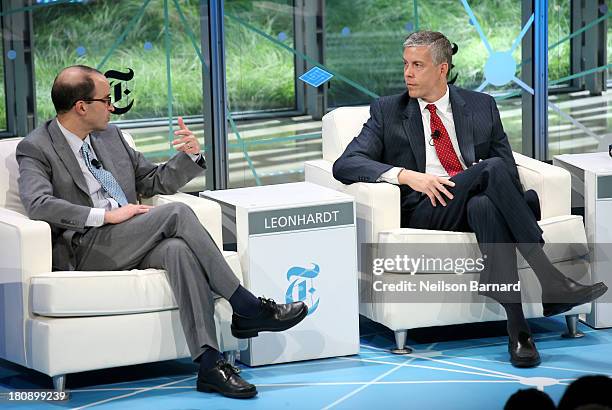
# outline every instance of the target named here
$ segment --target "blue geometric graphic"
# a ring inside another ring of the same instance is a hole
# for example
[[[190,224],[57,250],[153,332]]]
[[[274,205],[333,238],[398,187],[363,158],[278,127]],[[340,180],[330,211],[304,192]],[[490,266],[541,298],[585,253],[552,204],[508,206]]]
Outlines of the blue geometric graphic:
[[[334,76],[330,73],[318,67],[315,67],[310,70],[298,78],[308,84],[314,87],[317,87],[321,85],[326,82]]]
[[[290,283],[286,292],[286,303],[292,303],[296,301],[302,301],[309,307],[308,315],[314,313],[318,307],[319,303],[319,299],[315,296],[316,290],[314,280],[319,274],[319,266],[313,263],[314,268],[310,269],[296,266],[290,268],[287,273],[287,279]]]
[[[12,60],[16,59],[17,54],[15,50],[9,50],[7,53],[7,57],[11,60]]]
[[[511,55],[519,45],[522,39],[534,22],[534,14],[532,14],[511,46],[510,50],[503,52],[497,52],[492,49],[477,19],[467,1],[468,0],[461,0],[465,10],[469,17],[469,23],[474,26],[479,36],[489,55],[484,67],[485,75],[485,81],[475,90],[480,92],[489,84],[500,86],[513,82],[531,94],[534,95],[534,89],[515,76],[517,65]]]
[[[490,55],[484,67],[484,72],[486,80],[490,83],[496,86],[501,86],[508,83],[514,79],[517,65],[513,58],[511,53],[507,52],[495,52]]]
[[[86,52],[86,51],[85,47],[81,46],[80,46],[76,48],[76,52],[78,56],[83,56]]]
[[[341,31],[341,35],[344,37],[346,37],[350,35],[350,32],[351,34],[350,28],[345,26]]]
[[[144,49],[148,51],[152,49],[153,48],[153,44],[149,41],[146,41],[144,44]]]

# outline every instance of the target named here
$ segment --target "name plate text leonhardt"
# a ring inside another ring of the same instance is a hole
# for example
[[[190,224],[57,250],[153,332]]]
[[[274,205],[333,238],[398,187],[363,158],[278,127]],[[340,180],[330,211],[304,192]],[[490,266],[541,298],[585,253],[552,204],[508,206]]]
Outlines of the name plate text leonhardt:
[[[253,212],[249,213],[249,235],[268,233],[292,231],[336,226],[351,225],[354,223],[353,209],[353,202],[342,203],[293,208]]]

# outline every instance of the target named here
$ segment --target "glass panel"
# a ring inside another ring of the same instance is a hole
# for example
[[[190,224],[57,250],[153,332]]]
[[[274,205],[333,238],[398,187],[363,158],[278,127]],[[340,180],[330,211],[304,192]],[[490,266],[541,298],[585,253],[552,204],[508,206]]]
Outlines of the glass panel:
[[[327,110],[346,105],[366,105],[378,96],[404,92],[402,46],[405,36],[416,29],[442,30],[458,47],[452,74],[459,86],[486,92],[498,98],[502,118],[512,147],[519,152],[522,147],[522,115],[520,95],[532,86],[520,81],[521,47],[521,2],[479,2],[467,11],[459,0],[430,2],[397,0],[337,0],[325,2],[325,10],[316,10],[316,2],[225,0],[226,43],[226,72],[230,113],[230,129],[228,133],[230,183],[232,187],[303,180],[303,160],[321,157],[320,118]],[[294,77],[306,62],[334,74],[332,79],[315,88]],[[273,110],[296,108],[301,115],[292,117]],[[245,116],[244,111],[260,111],[260,117]],[[491,53],[500,53],[497,60],[489,58]],[[477,32],[478,22],[482,28],[482,36]],[[488,61],[488,72],[485,76],[485,65]]]
[[[371,92],[380,95],[388,95],[403,92],[405,88],[403,77],[402,44],[404,38],[414,26],[412,18],[413,12],[409,2],[400,0],[388,1],[354,1],[340,0],[326,3],[326,65],[330,68],[362,86]],[[369,105],[373,97],[345,82],[334,80],[328,94],[330,108],[349,105]]]
[[[292,0],[257,1],[235,0],[226,0],[224,4],[226,75],[229,117],[228,142],[229,186],[234,187],[278,183],[303,180],[303,162],[307,159],[320,157],[321,148],[320,137],[320,121],[314,121],[311,116],[287,116],[286,111],[297,109],[295,77],[295,48],[294,9]]]
[[[37,9],[33,12],[34,30],[37,107],[39,123],[56,115],[49,96],[54,77],[64,66],[83,64],[98,68],[109,78],[116,111],[112,118],[114,123],[133,135],[138,149],[154,162],[164,162],[176,152],[169,142],[174,138],[168,126],[170,117],[176,130],[176,116],[183,115],[191,129],[195,131],[204,147],[202,120],[202,65],[196,49],[200,49],[200,0],[124,0],[120,4],[111,0],[102,0],[93,2],[57,4]],[[183,190],[198,191],[205,187],[202,177],[188,184]],[[170,35],[166,40],[166,26]]]
[[[549,26],[548,29],[548,39],[549,49],[548,53],[549,75],[549,81],[561,79],[570,75],[570,66],[571,62],[570,47],[571,41],[567,39],[571,32],[571,15],[570,2],[563,0],[549,0],[548,11]],[[570,85],[570,81],[565,81],[550,87],[549,93],[556,89],[566,87]]]
[[[520,152],[522,145],[522,115],[520,97],[521,90],[531,88],[530,84],[520,84],[513,79],[520,78],[521,56],[520,39],[510,54],[509,52],[521,31],[521,2],[515,1],[497,2],[470,2],[472,6],[468,11],[460,1],[451,0],[431,2],[420,1],[358,0],[340,0],[326,3],[326,52],[328,67],[358,83],[362,88],[353,87],[335,79],[329,92],[329,105],[333,106],[370,104],[373,95],[388,95],[404,92],[402,57],[402,42],[409,33],[418,30],[441,31],[459,48],[453,58],[454,68],[451,72],[451,78],[457,75],[455,85],[488,93],[496,97],[505,129],[513,149]],[[492,59],[485,45],[485,41],[491,46],[491,53],[504,52],[503,56],[510,56],[516,66],[515,70],[501,59]],[[497,74],[496,85],[492,84],[485,72],[487,61],[491,77]],[[482,30],[482,37],[469,13],[473,13]]]
[[[611,84],[607,83],[611,66],[612,47],[609,24],[607,36],[603,28],[610,15],[606,4],[599,5],[595,2],[587,2],[577,3],[576,17],[581,22],[573,33],[570,29],[570,2],[562,0],[549,0],[549,64],[550,68],[549,83],[549,159],[558,154],[593,152],[605,152],[612,141],[612,113],[610,105],[611,92],[607,89]],[[579,45],[570,52],[570,37],[579,39],[573,43]],[[570,66],[573,60],[575,66]]]
[[[293,54],[283,49],[271,39],[275,40],[290,48],[294,48],[293,9],[293,0],[258,1],[244,0],[226,0],[224,5],[225,9],[225,38],[226,80],[230,111],[235,114],[242,112],[270,110],[291,110],[295,108],[294,62]]]

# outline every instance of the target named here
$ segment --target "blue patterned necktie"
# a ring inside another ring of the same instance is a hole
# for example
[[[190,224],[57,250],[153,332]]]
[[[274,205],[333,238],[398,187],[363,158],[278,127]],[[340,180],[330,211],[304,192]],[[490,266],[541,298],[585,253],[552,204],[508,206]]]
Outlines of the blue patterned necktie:
[[[99,182],[104,190],[121,206],[125,206],[128,202],[124,193],[117,181],[109,171],[103,169],[102,167],[98,168],[94,167],[91,162],[92,155],[88,143],[84,142],[81,148],[81,152],[85,161],[86,166],[92,174]]]

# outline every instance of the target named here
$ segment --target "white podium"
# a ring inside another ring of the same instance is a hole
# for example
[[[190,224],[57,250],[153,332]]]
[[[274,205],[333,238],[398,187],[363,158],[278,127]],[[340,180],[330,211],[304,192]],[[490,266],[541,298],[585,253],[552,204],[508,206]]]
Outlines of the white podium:
[[[571,200],[573,208],[584,208],[585,229],[591,253],[591,261],[592,279],[594,283],[602,281],[610,287],[612,283],[612,159],[606,151],[597,153],[567,154],[554,156],[553,165],[560,166],[570,172],[572,189]],[[610,295],[607,294],[593,303],[591,313],[586,315],[586,323],[595,328],[603,328],[612,327],[612,303],[610,303]]]
[[[223,229],[224,247],[235,246],[240,257],[245,286],[256,295],[274,299],[278,303],[304,301],[309,307],[308,316],[298,325],[288,331],[276,333],[264,332],[249,340],[248,349],[240,353],[240,361],[251,366],[356,354],[359,350],[359,335],[356,235],[354,202],[352,197],[311,183],[303,182],[286,184],[202,192],[200,196],[220,202],[223,212]]]

